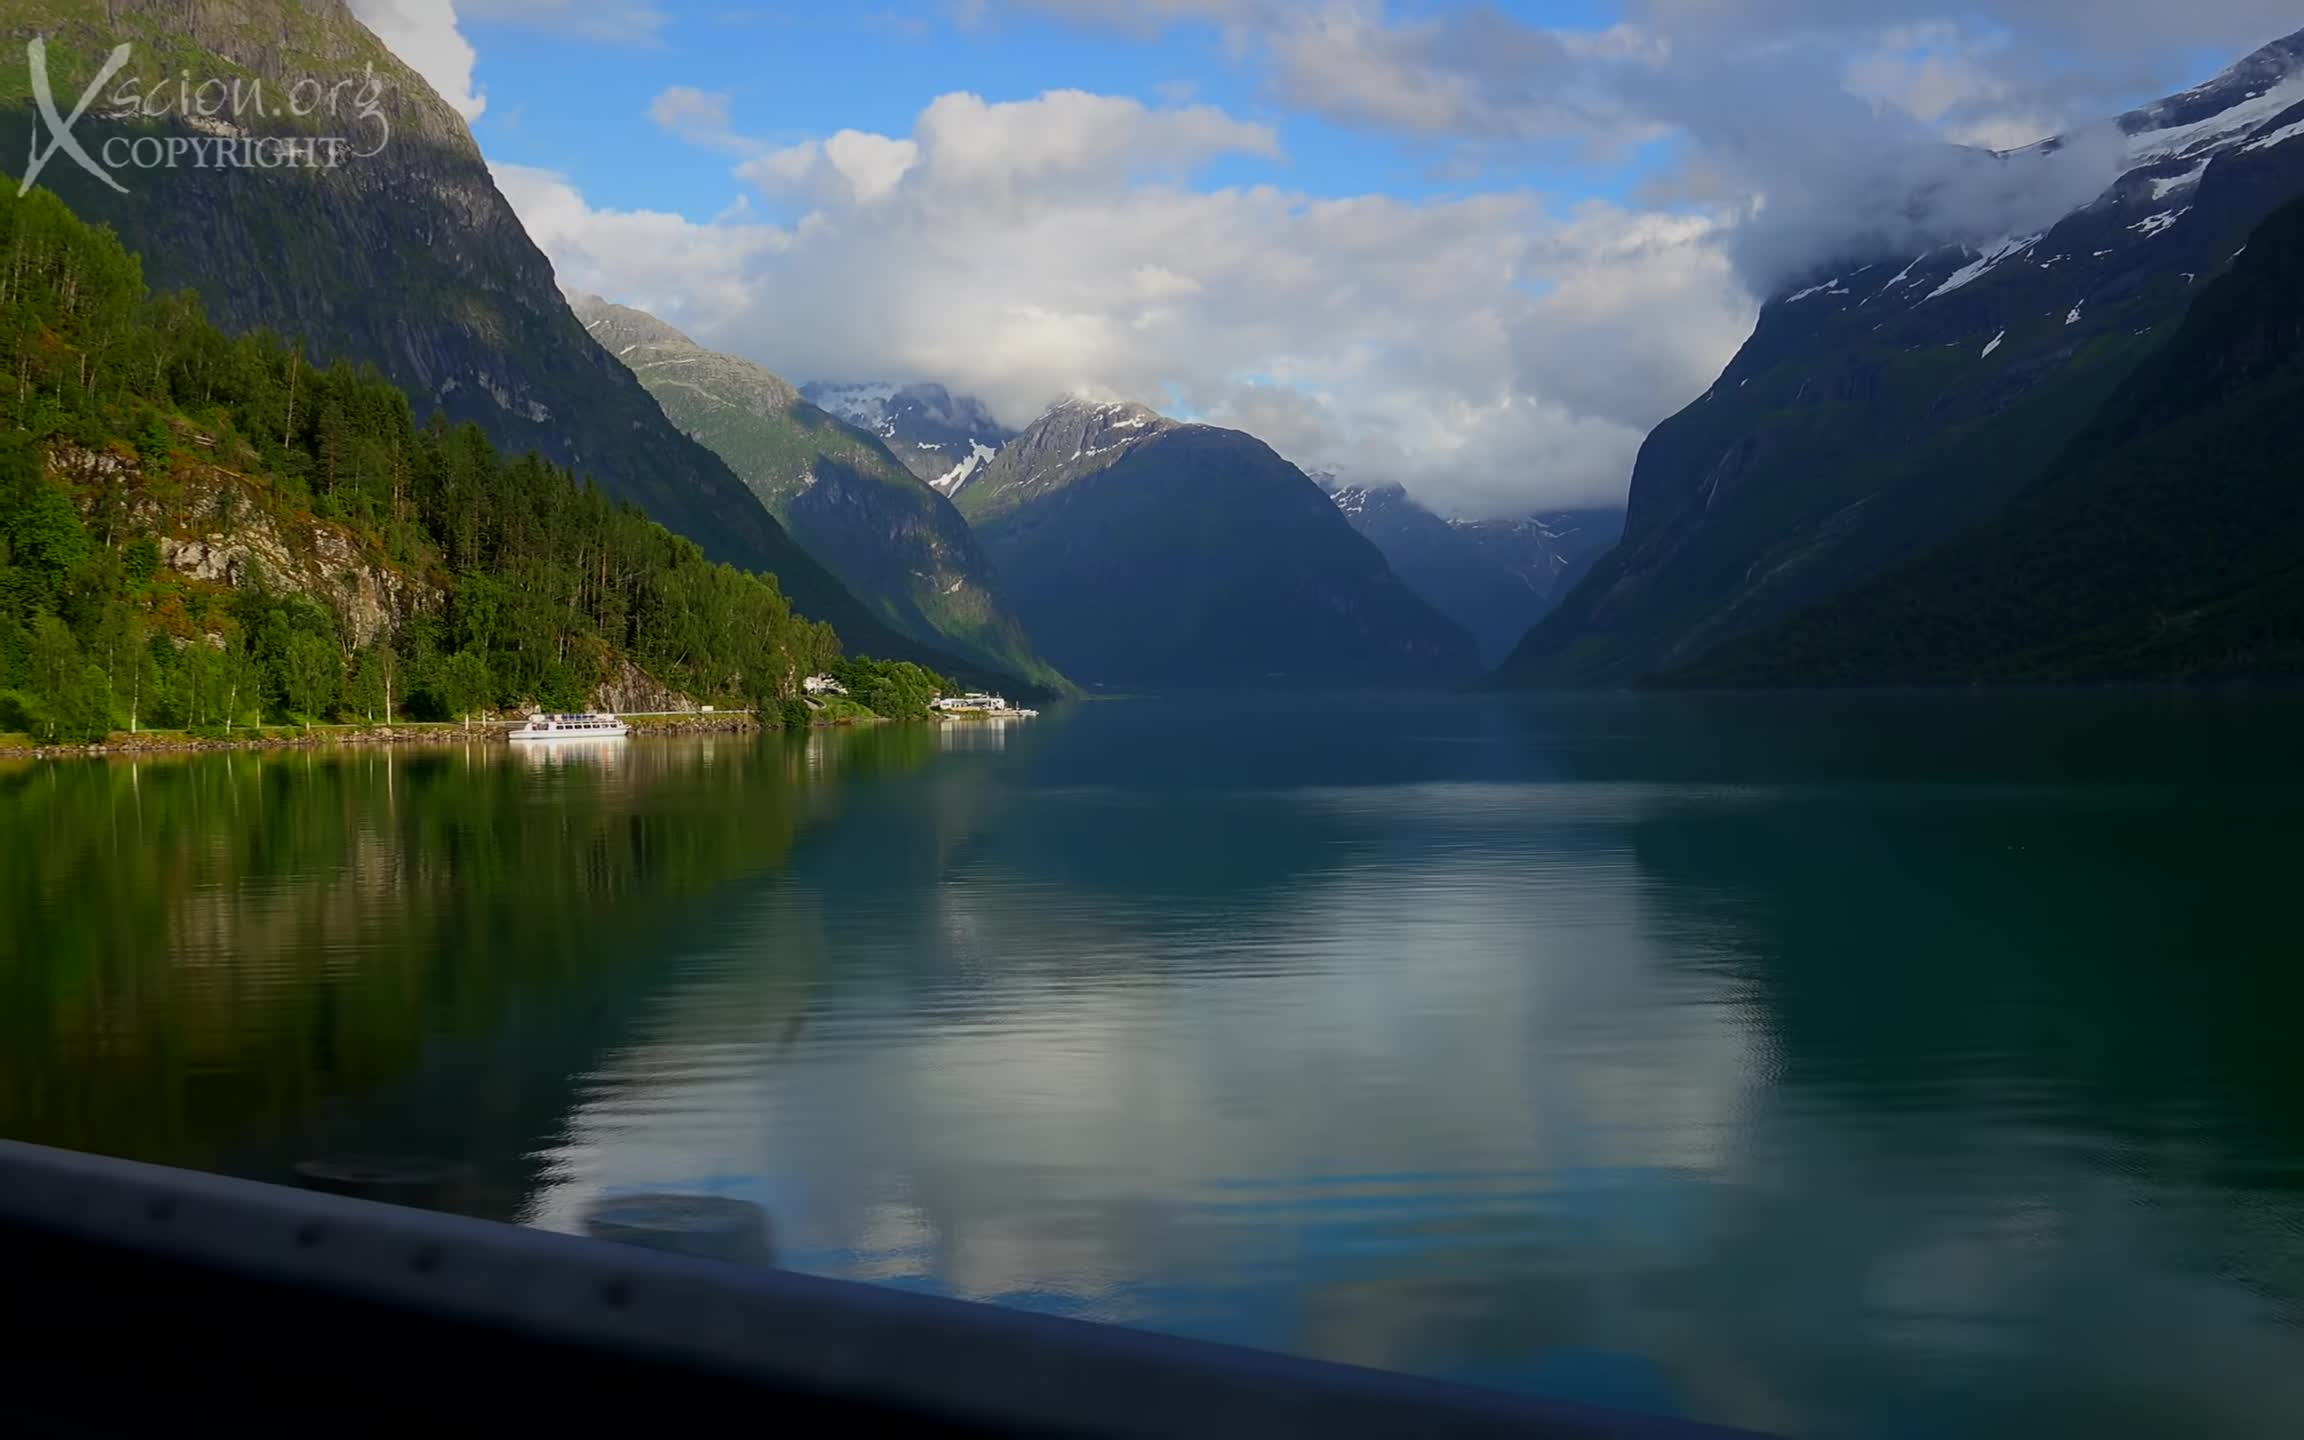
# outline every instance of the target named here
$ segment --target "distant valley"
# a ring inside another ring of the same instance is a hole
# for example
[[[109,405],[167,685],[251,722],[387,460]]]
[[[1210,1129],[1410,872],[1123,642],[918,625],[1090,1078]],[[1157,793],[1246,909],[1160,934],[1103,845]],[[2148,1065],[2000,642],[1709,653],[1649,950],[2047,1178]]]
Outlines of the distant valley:
[[[1355,530],[1374,543],[1406,585],[1473,635],[1484,664],[1494,666],[1506,657],[1531,626],[1558,604],[1620,537],[1624,519],[1620,510],[1554,511],[1517,518],[1482,520],[1447,519],[1424,506],[1399,485],[1343,485],[1327,474],[1316,476]]]

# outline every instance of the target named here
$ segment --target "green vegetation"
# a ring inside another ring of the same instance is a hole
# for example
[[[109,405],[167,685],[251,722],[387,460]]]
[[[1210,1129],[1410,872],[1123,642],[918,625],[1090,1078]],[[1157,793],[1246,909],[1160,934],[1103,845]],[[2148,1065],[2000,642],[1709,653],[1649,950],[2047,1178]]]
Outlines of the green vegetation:
[[[849,698],[878,715],[891,719],[922,718],[929,714],[931,701],[956,689],[949,680],[910,661],[888,661],[859,658],[834,663],[829,672],[847,689]]]
[[[272,720],[449,718],[520,701],[574,707],[629,659],[662,681],[706,700],[739,701],[771,714],[839,654],[832,628],[795,616],[773,577],[739,572],[535,455],[503,459],[476,427],[415,423],[405,396],[369,372],[317,368],[268,334],[230,338],[206,323],[190,295],[147,296],[138,260],[42,190],[22,199],[0,185],[0,556],[0,726],[46,742],[96,739],[115,728],[174,725],[209,734]],[[229,574],[203,580],[160,564],[170,545],[241,545]]]
[[[2304,202],[2295,202],[2263,222],[2232,269],[2208,286],[2171,340],[2128,379],[2045,474],[2001,515],[1870,584],[1739,642],[1668,678],[1667,683],[1733,685],[2158,680],[2287,675],[2304,672],[2304,480],[2294,443],[2294,418],[2304,411]]]

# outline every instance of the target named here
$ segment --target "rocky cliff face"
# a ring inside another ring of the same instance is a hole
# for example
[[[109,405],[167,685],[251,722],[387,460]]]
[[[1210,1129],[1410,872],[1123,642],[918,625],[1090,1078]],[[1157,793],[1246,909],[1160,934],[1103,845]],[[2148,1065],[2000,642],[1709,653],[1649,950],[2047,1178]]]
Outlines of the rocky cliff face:
[[[853,648],[886,651],[895,638],[789,537],[717,458],[675,429],[630,374],[586,338],[538,251],[495,186],[462,120],[335,0],[0,0],[0,48],[20,57],[30,36],[45,35],[54,88],[76,98],[116,43],[131,43],[131,61],[104,93],[133,78],[147,96],[165,79],[238,81],[256,103],[205,115],[109,120],[94,107],[73,132],[93,155],[108,137],[342,136],[353,149],[332,169],[175,166],[121,171],[118,192],[59,155],[39,175],[82,217],[112,225],[142,260],[153,288],[196,290],[213,320],[228,330],[269,329],[300,342],[312,358],[370,363],[409,395],[417,412],[477,423],[501,450],[538,452],[585,475],[726,562],[774,573],[802,611],[833,623]],[[27,155],[34,131],[25,66],[0,66],[0,154]],[[281,113],[306,81],[344,86],[337,113]]]
[[[1615,684],[1694,663],[1708,651],[1898,564],[1997,511],[2040,475],[2130,374],[2173,334],[2195,295],[2228,267],[2266,214],[2304,189],[2304,33],[2268,46],[2212,82],[2118,119],[2125,172],[2096,199],[2043,230],[1977,246],[1855,259],[1789,288],[1764,306],[1754,334],[1710,391],[1651,433],[1635,468],[1623,541],[1526,639],[1499,673],[1501,684]]]
[[[620,664],[616,673],[596,687],[587,699],[592,710],[621,714],[698,713],[699,706],[692,698],[667,686],[627,660]]]
[[[573,295],[572,304],[594,340],[634,373],[675,425],[720,456],[780,522],[886,622],[921,644],[938,648],[1000,677],[1059,687],[1063,679],[1039,656],[1000,596],[991,566],[966,522],[948,500],[901,465],[879,438],[816,407],[783,379],[751,361],[705,349],[653,316],[588,295]]]
[[[1051,658],[1077,679],[1110,685],[1170,688],[1445,683],[1467,679],[1478,667],[1470,636],[1411,592],[1310,479],[1251,435],[1204,425],[1179,424],[1138,405],[1073,400],[1058,406],[1007,445],[956,497],[1000,570],[1022,617]]]
[[[277,505],[266,486],[214,465],[180,465],[157,481],[139,465],[112,451],[62,445],[48,455],[58,478],[87,500],[90,521],[103,530],[154,536],[161,564],[187,577],[230,588],[258,583],[318,600],[339,615],[347,642],[359,647],[396,630],[413,615],[438,610],[444,593],[437,580],[393,563],[368,537],[328,520]]]

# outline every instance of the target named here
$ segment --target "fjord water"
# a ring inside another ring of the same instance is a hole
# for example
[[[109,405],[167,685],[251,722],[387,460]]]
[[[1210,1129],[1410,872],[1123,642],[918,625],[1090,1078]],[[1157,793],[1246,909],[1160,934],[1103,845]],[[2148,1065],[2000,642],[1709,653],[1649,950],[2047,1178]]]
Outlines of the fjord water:
[[[495,746],[18,764],[0,772],[0,1134],[285,1181],[305,1158],[419,1152],[469,1165],[458,1208],[565,1229],[602,1193],[675,1187],[766,1205],[783,1263],[811,1271],[1802,1435],[2288,1435],[2304,1409],[2304,1076],[2299,1055],[2299,705],[2255,698],[1997,697],[1091,702],[1021,725],[662,740],[536,753]]]

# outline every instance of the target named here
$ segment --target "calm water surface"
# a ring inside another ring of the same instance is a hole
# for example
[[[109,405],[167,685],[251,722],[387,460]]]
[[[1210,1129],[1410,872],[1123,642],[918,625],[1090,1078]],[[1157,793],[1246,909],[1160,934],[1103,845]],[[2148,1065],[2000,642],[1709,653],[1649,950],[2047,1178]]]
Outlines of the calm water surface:
[[[2295,1435],[2304,1424],[2304,955],[2297,907],[2304,708],[2284,702],[2044,697],[2011,699],[1104,702],[1011,728],[891,727],[806,741],[649,740],[536,754],[498,747],[0,767],[0,1134],[277,1179],[315,1156],[424,1151],[472,1166],[462,1209],[563,1229],[602,1192],[685,1187],[759,1200],[794,1268],[1511,1387],[1821,1436]]]

